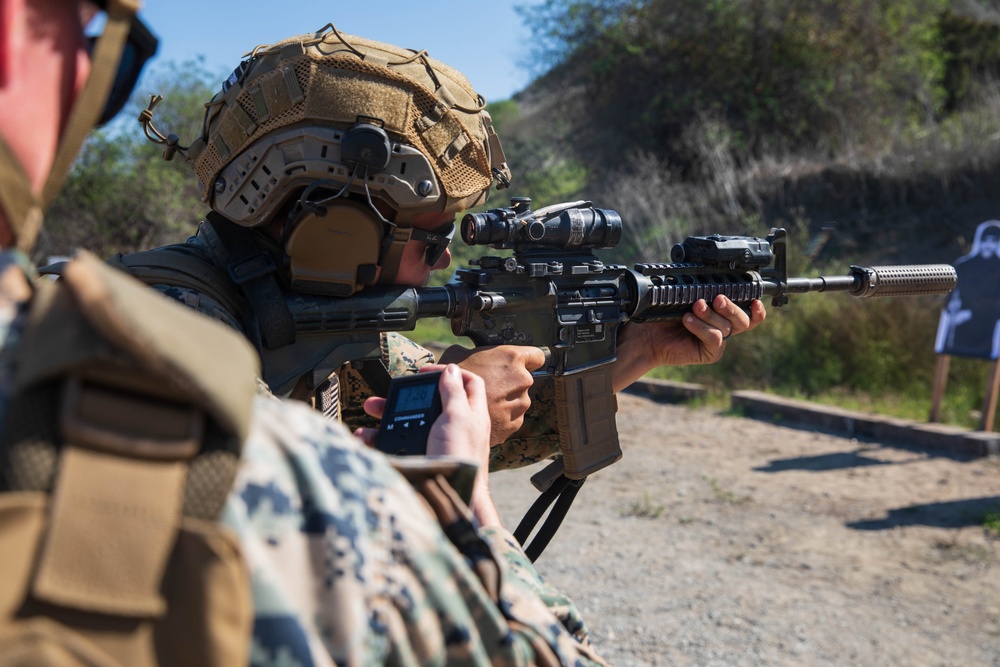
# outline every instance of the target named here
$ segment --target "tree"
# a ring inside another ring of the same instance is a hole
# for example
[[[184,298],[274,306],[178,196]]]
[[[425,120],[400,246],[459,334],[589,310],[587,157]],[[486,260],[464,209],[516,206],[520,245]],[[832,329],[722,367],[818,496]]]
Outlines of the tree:
[[[164,100],[155,108],[155,124],[166,132],[175,132],[188,142],[200,132],[205,102],[210,99],[221,76],[208,72],[200,59],[179,64],[170,62],[150,72],[125,110],[112,124],[95,132],[85,144],[64,188],[51,207],[33,259],[42,265],[52,256],[71,255],[77,248],[85,248],[103,257],[180,241],[193,233],[207,208],[200,198],[195,175],[180,157],[167,163],[158,155],[161,151],[147,140],[136,118],[149,102],[148,91],[159,91]]]

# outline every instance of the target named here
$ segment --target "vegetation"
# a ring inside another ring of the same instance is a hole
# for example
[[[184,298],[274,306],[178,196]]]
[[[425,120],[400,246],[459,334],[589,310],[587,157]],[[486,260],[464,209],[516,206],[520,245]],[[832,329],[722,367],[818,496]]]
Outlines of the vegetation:
[[[83,247],[103,257],[181,241],[193,234],[206,209],[200,199],[193,171],[179,157],[170,163],[159,158],[161,149],[147,141],[136,119],[149,102],[149,94],[141,93],[134,98],[115,122],[93,134],[85,144],[63,190],[54,202],[35,251],[35,260],[42,264],[50,257],[70,254],[77,248]],[[182,144],[190,141],[200,129],[204,112],[203,103],[211,98],[219,76],[208,72],[200,60],[162,67],[144,79],[142,90],[163,94],[164,100],[155,108],[155,125],[165,132],[174,132],[182,137]]]
[[[526,160],[519,147],[551,136],[556,149],[587,165],[587,186],[565,198],[584,196],[622,214],[627,236],[608,256],[620,262],[663,260],[673,243],[688,235],[713,232],[764,235],[772,225],[789,228],[791,273],[798,275],[843,274],[851,263],[950,262],[967,251],[975,225],[996,215],[1000,185],[993,175],[1000,163],[1000,98],[995,81],[1000,51],[996,12],[975,2],[820,0],[647,0],[548,0],[524,12],[549,72],[516,99],[521,115],[505,113],[504,124],[517,139],[507,154],[515,168]],[[717,392],[752,388],[923,420],[928,417],[934,366],[933,341],[943,300],[927,298],[867,302],[836,294],[794,296],[787,308],[771,308],[763,333],[735,339],[718,365],[657,370],[656,376],[706,384]],[[977,427],[989,365],[979,360],[954,359],[942,408],[945,422]],[[515,171],[516,187],[533,192],[533,174]]]
[[[642,498],[631,501],[621,512],[621,516],[630,517],[657,519],[666,509],[665,505],[654,501],[651,495],[648,491],[643,491]]]
[[[987,533],[993,537],[1000,538],[1000,511],[992,511],[985,514],[983,525]]]
[[[772,225],[787,227],[791,241],[789,271],[795,275],[842,274],[850,264],[949,262],[968,251],[974,227],[1000,209],[1000,15],[986,0],[545,0],[521,10],[532,34],[539,77],[526,91],[489,107],[514,173],[512,189],[494,193],[487,207],[505,206],[510,195],[529,196],[539,205],[584,198],[620,212],[627,228],[621,244],[603,254],[610,262],[663,261],[673,244],[688,235],[715,232],[764,236]],[[720,393],[747,387],[926,420],[934,367],[933,341],[942,301],[934,298],[858,301],[842,294],[793,296],[787,308],[770,308],[763,331],[734,339],[719,365],[658,369],[656,376],[706,384]],[[86,247],[103,256],[183,240],[205,213],[192,172],[180,159],[165,163],[130,118],[93,136],[51,213],[36,260]],[[156,110],[156,126],[189,142],[200,126],[203,106],[223,77],[195,62],[162,66],[142,88],[165,96]],[[976,427],[989,365],[979,360],[953,359],[943,409],[945,422]],[[447,322],[423,322],[413,336],[419,341],[452,340]],[[465,265],[485,250],[454,244],[455,265]],[[133,118],[149,102],[146,96],[134,102]]]

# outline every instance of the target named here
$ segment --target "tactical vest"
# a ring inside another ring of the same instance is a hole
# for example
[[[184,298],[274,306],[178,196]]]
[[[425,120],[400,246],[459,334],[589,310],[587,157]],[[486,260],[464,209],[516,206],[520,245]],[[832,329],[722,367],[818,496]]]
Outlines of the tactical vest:
[[[37,280],[17,358],[15,378],[0,445],[0,665],[238,665],[248,663],[253,613],[248,574],[235,539],[217,521],[235,477],[242,444],[248,433],[255,390],[256,354],[235,333],[153,293],[85,252],[68,264],[60,281]]]
[[[246,228],[232,222],[211,211],[199,229],[199,237],[204,241],[207,253],[189,245],[173,245],[127,254],[119,254],[109,260],[109,264],[125,271],[148,285],[166,285],[187,288],[212,298],[240,323],[246,336],[261,353],[295,343],[295,325],[285,299],[285,290],[278,278],[279,267],[274,258],[277,251],[261,246],[256,235]],[[330,419],[341,420],[339,376],[335,372],[317,387],[298,386],[290,397],[307,402]],[[353,365],[376,395],[386,397],[390,380],[386,359]]]

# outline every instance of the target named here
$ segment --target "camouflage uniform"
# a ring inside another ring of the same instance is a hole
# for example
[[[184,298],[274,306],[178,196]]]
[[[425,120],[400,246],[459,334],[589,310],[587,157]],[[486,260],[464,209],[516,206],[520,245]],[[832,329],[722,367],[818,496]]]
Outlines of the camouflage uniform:
[[[584,627],[572,613],[555,617],[544,603],[559,596],[544,584],[509,534],[500,529],[479,530],[463,502],[446,489],[447,508],[432,508],[380,453],[367,449],[341,426],[324,419],[305,406],[262,393],[257,397],[250,434],[244,446],[239,472],[220,520],[237,535],[250,571],[254,608],[252,665],[402,664],[548,664],[581,665],[604,664],[589,645]],[[17,351],[31,293],[31,267],[20,252],[0,251],[0,328],[4,342],[0,349],[0,415],[5,415],[11,392]],[[475,474],[471,465],[451,465],[451,480]],[[422,460],[415,468],[441,466],[440,462]]]

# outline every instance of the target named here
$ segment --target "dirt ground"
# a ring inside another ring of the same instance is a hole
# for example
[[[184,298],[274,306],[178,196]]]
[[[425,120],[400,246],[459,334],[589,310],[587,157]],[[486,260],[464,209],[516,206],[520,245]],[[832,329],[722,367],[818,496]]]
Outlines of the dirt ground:
[[[1000,460],[955,458],[944,453],[901,448],[721,414],[714,410],[662,404],[635,395],[620,395],[618,421],[625,458],[588,479],[562,528],[536,564],[543,576],[573,596],[588,623],[597,649],[613,665],[693,665],[717,667],[763,665],[1000,666],[1000,541],[983,530],[983,514],[1000,510]],[[493,474],[491,483],[505,522],[513,528],[537,494],[527,479],[538,468]]]

